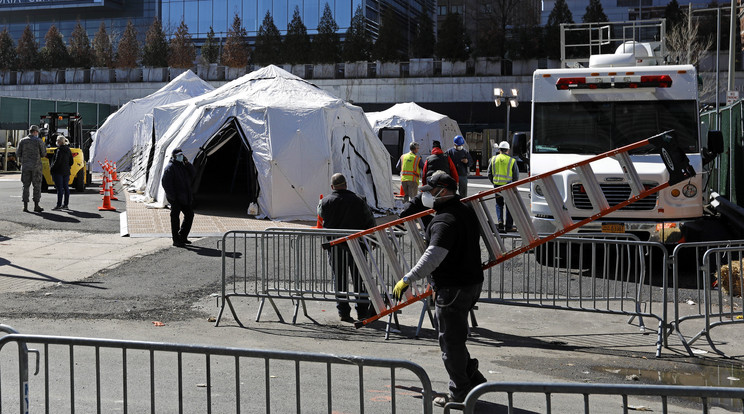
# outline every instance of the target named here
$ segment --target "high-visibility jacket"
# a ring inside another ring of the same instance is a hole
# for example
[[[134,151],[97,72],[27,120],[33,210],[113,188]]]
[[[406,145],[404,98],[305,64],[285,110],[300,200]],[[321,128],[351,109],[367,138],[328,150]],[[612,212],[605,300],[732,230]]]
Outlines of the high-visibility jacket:
[[[499,186],[507,184],[513,181],[513,169],[516,159],[508,155],[501,153],[491,158],[489,168],[493,177],[492,179],[494,186]]]
[[[410,152],[401,156],[401,171],[400,176],[402,182],[409,181],[414,181],[418,183],[421,173],[420,163],[421,157],[416,154]]]

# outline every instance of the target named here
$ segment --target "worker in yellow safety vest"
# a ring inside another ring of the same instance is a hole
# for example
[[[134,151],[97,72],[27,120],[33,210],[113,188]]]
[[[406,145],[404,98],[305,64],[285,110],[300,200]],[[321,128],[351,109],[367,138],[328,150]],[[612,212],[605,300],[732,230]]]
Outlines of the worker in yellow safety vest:
[[[403,192],[403,203],[407,202],[411,199],[416,196],[424,163],[421,157],[417,155],[419,148],[419,144],[413,141],[409,146],[410,152],[402,155],[399,159],[396,168],[400,170],[400,175],[401,185]]]
[[[517,180],[519,175],[516,159],[508,155],[510,147],[507,141],[503,141],[498,145],[499,153],[490,159],[487,171],[488,178],[493,184],[495,188],[502,186]],[[507,207],[506,210],[505,224],[504,221],[504,198],[497,193],[496,196],[496,210],[499,232],[510,231],[517,231],[513,226],[513,219]]]

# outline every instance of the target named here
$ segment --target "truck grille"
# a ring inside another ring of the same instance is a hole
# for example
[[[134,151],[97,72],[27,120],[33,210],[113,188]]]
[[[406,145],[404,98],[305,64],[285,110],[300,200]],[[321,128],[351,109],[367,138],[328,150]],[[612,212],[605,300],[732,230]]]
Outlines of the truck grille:
[[[631,191],[629,184],[599,184],[609,205],[614,206],[626,200],[630,197]],[[589,198],[582,185],[577,183],[572,185],[572,192],[574,207],[583,210],[592,210],[592,205]],[[651,210],[655,209],[658,192],[641,199],[622,208],[620,210],[628,211]],[[646,188],[652,188],[658,184],[647,185]]]

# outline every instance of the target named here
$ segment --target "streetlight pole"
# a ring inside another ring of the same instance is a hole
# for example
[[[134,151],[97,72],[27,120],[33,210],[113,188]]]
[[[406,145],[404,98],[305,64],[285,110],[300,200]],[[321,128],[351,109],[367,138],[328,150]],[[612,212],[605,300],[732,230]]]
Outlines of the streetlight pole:
[[[515,108],[519,105],[518,98],[519,89],[513,88],[510,90],[512,95],[506,95],[504,90],[500,88],[494,88],[494,101],[496,106],[499,107],[503,103],[508,103],[507,107],[505,135],[504,140],[508,141],[510,136],[510,109]]]

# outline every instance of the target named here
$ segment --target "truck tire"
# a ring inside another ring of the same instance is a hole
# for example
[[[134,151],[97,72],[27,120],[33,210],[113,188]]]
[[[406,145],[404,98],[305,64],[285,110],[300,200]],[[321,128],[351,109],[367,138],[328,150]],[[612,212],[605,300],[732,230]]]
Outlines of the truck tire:
[[[78,192],[84,192],[85,190],[85,172],[84,170],[80,170],[77,174],[73,182],[74,189]]]

